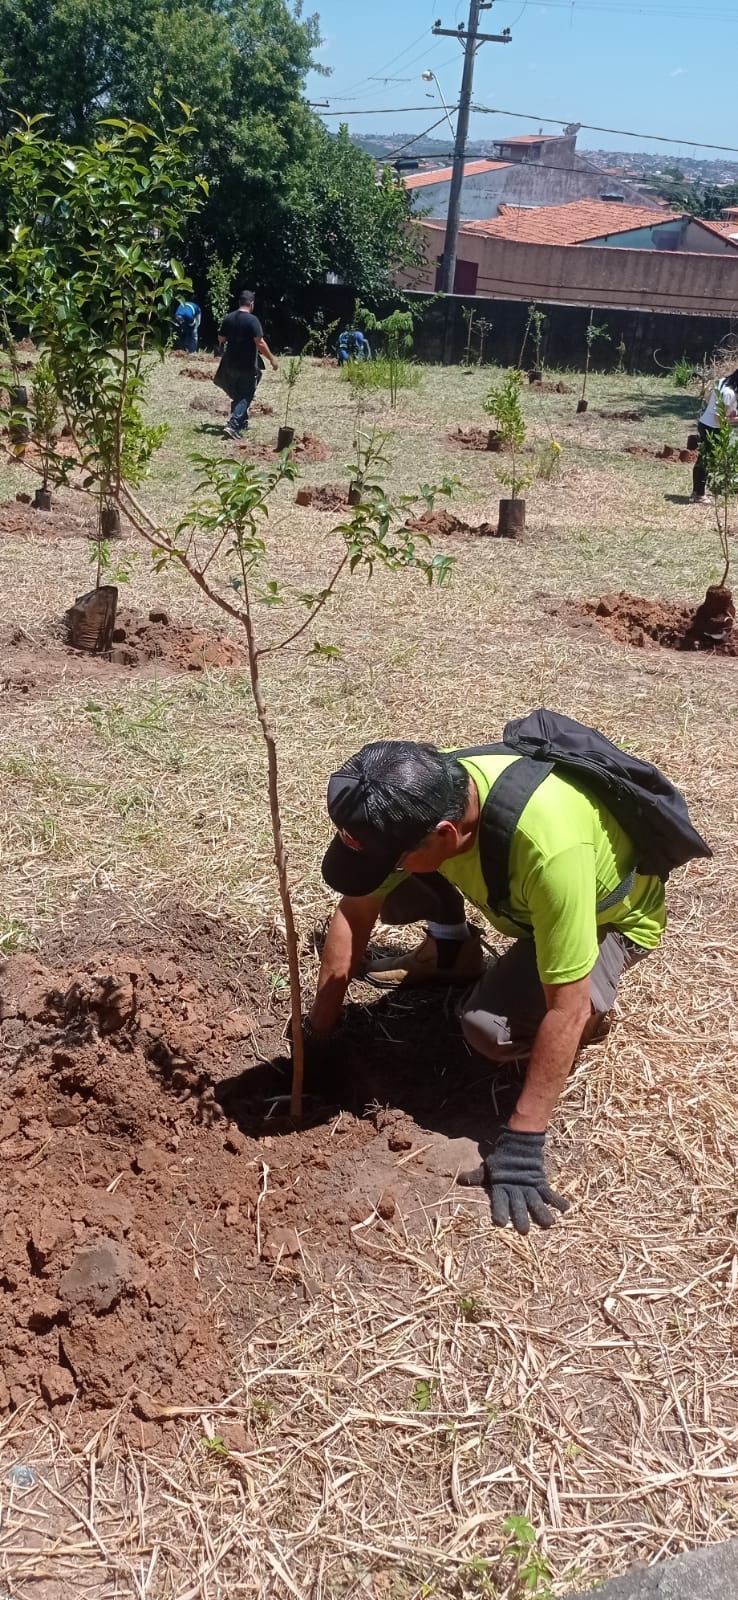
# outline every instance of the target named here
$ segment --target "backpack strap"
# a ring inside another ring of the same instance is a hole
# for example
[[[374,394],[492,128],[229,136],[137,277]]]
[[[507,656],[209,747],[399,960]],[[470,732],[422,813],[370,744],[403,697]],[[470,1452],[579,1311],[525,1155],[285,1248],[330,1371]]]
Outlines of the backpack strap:
[[[479,829],[480,860],[491,909],[498,912],[509,900],[509,863],[512,841],[526,805],[539,786],[554,769],[554,764],[522,756],[514,760],[500,775],[492,786],[480,814]],[[489,754],[513,754],[508,746],[499,743],[456,750],[452,753],[456,759]]]
[[[540,785],[555,769],[556,763],[520,756],[501,773],[490,790],[480,815],[479,828],[480,861],[490,907],[495,912],[505,911],[510,893],[510,851],[515,833],[528,802]],[[626,899],[634,887],[636,875],[635,868],[596,905],[596,913],[600,914]],[[456,759],[492,754],[512,754],[510,747],[502,742],[452,751]]]

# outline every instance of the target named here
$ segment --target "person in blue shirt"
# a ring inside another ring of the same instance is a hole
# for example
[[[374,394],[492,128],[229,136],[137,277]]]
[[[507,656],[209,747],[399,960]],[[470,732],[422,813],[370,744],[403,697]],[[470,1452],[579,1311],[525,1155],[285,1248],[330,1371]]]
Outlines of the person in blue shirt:
[[[339,335],[338,350],[338,366],[345,366],[352,360],[364,361],[372,358],[371,347],[364,333],[359,330],[350,330],[346,329]]]
[[[201,318],[201,309],[195,301],[191,300],[178,303],[174,315],[174,323],[177,334],[175,348],[190,354],[198,353],[199,345],[199,333]]]

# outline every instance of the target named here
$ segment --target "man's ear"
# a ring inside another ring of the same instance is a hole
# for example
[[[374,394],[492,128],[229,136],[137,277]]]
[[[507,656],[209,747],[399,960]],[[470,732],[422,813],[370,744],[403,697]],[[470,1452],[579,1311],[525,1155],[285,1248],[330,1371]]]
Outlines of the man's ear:
[[[449,820],[443,820],[436,825],[434,832],[435,836],[449,852],[455,851],[458,844],[458,829],[457,824]]]

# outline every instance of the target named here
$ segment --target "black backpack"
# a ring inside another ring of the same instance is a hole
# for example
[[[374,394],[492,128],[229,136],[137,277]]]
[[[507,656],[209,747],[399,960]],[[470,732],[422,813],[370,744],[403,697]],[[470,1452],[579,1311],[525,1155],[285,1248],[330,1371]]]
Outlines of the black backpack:
[[[512,840],[528,800],[553,769],[578,778],[607,806],[634,844],[637,853],[636,870],[597,906],[598,913],[618,903],[631,892],[636,873],[667,879],[672,870],[695,858],[712,858],[712,851],[691,823],[683,795],[656,767],[618,748],[600,732],[543,707],[505,725],[502,742],[453,751],[456,757],[514,753],[522,757],[504,770],[491,789],[480,816],[480,858],[491,910],[501,911],[509,899],[509,859]]]

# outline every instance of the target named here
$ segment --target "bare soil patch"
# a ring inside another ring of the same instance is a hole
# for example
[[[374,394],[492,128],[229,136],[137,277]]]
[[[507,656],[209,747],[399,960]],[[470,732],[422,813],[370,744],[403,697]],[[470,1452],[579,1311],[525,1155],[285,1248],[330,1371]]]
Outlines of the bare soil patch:
[[[301,486],[296,495],[296,504],[303,506],[309,506],[316,510],[320,510],[328,512],[347,509],[349,503],[347,486],[340,484],[326,484],[322,485],[307,485]]]
[[[0,705],[7,706],[46,691],[61,680],[104,679],[120,669],[145,669],[154,661],[162,668],[178,672],[201,672],[208,668],[243,667],[247,660],[246,648],[227,636],[173,620],[163,609],[154,609],[147,614],[130,607],[122,607],[118,610],[111,651],[106,655],[93,655],[73,649],[66,644],[62,624],[54,622],[33,633],[21,628],[7,631],[0,641],[3,663],[0,669]]]
[[[556,382],[545,380],[530,383],[530,388],[533,393],[556,394],[569,394],[573,392],[572,387],[560,380]]]
[[[183,367],[181,370],[181,375],[198,382],[212,382],[214,373],[216,369],[214,365],[211,369],[203,367]]]
[[[457,427],[453,432],[449,432],[448,437],[449,441],[458,447],[471,450],[488,451],[489,445],[489,429],[472,428],[464,429]]]
[[[340,1041],[342,1100],[327,1074],[308,1083],[306,1126],[294,1132],[283,1116],[289,1076],[283,1043],[285,1012],[275,1009],[270,978],[280,958],[265,935],[249,943],[224,938],[222,925],[192,913],[135,931],[116,918],[117,933],[100,949],[91,944],[94,916],[70,953],[70,935],[53,940],[45,960],[27,954],[11,957],[0,972],[0,1152],[2,1156],[3,1256],[0,1321],[4,1358],[0,1405],[15,1409],[34,1396],[53,1409],[77,1397],[80,1416],[123,1403],[152,1424],[167,1418],[167,1407],[203,1402],[227,1385],[228,1359],[243,1332],[238,1312],[249,1283],[266,1286],[276,1270],[294,1279],[303,1264],[302,1240],[336,1269],[360,1248],[353,1231],[369,1218],[390,1220],[418,1186],[429,1198],[445,1192],[456,1168],[445,1141],[420,1133],[416,1118],[438,1107],[436,1074],[459,1049],[445,1040],[442,1066],[432,1042],[439,1034],[438,1001],[419,1005],[413,1028],[416,1048],[399,1038],[374,1055],[365,1016]],[[446,1110],[446,1132],[467,1125],[468,1069]],[[471,1093],[472,1113],[481,1135],[489,1125],[489,1109],[478,1090]],[[219,1273],[227,1255],[230,1288],[224,1297]]]
[[[663,463],[675,465],[684,464],[693,464],[697,459],[698,452],[664,444],[659,450],[653,450],[637,444],[627,444],[622,447],[623,451],[631,456],[656,460]]]
[[[642,410],[607,410],[601,409],[594,414],[605,420],[643,422],[645,419],[646,413]]]
[[[80,500],[78,504],[70,503],[69,498],[60,496],[58,505],[54,504],[49,512],[37,510],[30,502],[31,495],[22,499],[18,498],[0,503],[0,537],[15,539],[42,538],[89,538],[96,524],[95,508],[88,502]],[[57,492],[53,495],[56,502]]]
[[[735,607],[728,591],[715,589],[708,591],[706,602],[698,607],[638,597],[623,592],[603,596],[599,601],[585,603],[581,608],[585,615],[594,618],[614,639],[640,647],[655,645],[678,651],[708,651],[712,654],[733,657],[738,656],[738,635],[734,627]]]
[[[288,452],[290,456],[311,464],[324,462],[330,459],[331,451],[325,443],[309,433],[296,437]],[[241,447],[254,457],[259,459],[272,460],[279,455],[276,445],[252,442],[247,438],[241,442]]]
[[[123,607],[118,609],[110,659],[119,665],[137,667],[155,659],[170,667],[185,671],[202,671],[206,667],[230,667],[243,665],[247,659],[246,648],[225,635],[175,621],[162,608],[154,609],[147,614],[132,608]]]
[[[408,523],[409,529],[425,534],[430,538],[462,537],[466,538],[487,537],[498,537],[497,526],[487,521],[477,524],[468,523],[447,510],[426,511]]]

